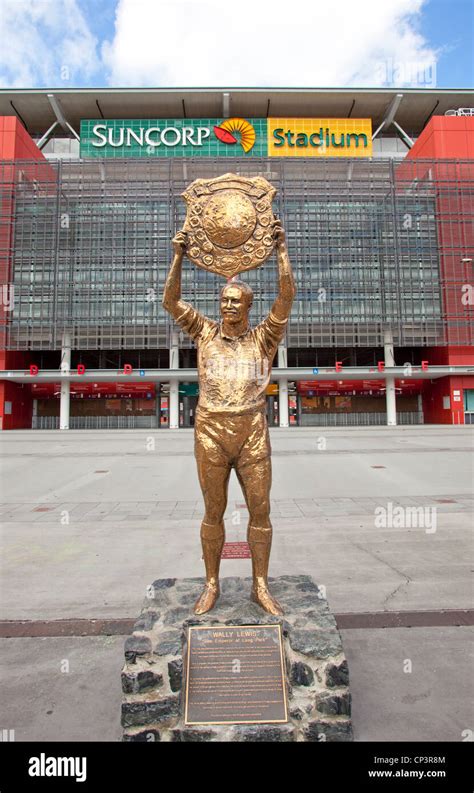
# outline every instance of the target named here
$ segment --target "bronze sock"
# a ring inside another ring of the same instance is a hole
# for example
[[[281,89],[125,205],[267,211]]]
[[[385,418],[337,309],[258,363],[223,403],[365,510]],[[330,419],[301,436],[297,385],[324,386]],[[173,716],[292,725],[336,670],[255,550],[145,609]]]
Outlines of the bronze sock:
[[[282,615],[283,611],[280,605],[270,592],[268,588],[268,571],[269,561],[272,539],[272,527],[259,527],[249,526],[248,533],[248,540],[252,557],[253,584],[252,591],[252,599],[260,605],[265,611],[274,615]]]
[[[218,586],[221,555],[225,539],[224,524],[222,520],[219,524],[207,524],[203,522],[201,526],[201,541],[206,573],[206,583],[216,586]]]
[[[272,540],[272,527],[260,527],[248,526],[248,542],[250,547],[252,559],[252,563],[253,583],[254,587],[263,585],[267,586],[267,582],[269,562]]]

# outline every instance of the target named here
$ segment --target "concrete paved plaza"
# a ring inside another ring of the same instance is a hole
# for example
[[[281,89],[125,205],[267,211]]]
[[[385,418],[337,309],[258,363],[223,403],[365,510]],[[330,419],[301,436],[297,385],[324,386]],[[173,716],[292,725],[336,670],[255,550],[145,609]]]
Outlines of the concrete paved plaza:
[[[305,573],[325,587],[330,607],[338,615],[357,615],[363,612],[447,612],[448,624],[442,626],[421,617],[421,627],[358,627],[357,620],[341,631],[350,670],[356,740],[462,740],[474,726],[471,675],[474,628],[449,622],[451,610],[472,609],[473,427],[425,426],[417,427],[272,429],[273,465],[272,513],[274,528],[271,575]],[[37,636],[35,623],[65,619],[136,618],[148,583],[157,578],[202,575],[199,534],[202,505],[193,456],[193,430],[10,432],[2,434],[0,620],[32,622],[29,636],[1,639],[2,671],[0,729],[15,729],[15,740],[119,740],[121,733],[119,721],[123,636]],[[247,513],[235,475],[231,477],[226,526],[229,541],[245,541]],[[249,575],[250,560],[222,560],[222,575]],[[2,636],[11,635],[5,622]]]

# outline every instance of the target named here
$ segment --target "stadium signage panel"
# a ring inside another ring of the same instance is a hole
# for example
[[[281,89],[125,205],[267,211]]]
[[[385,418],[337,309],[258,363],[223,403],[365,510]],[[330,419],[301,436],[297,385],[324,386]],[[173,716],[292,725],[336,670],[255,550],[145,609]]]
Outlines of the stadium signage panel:
[[[372,156],[372,132],[371,119],[341,119],[282,118],[268,120],[268,156],[287,156],[351,157]]]
[[[370,119],[328,119],[292,118],[246,119],[236,117],[228,119],[86,119],[81,121],[81,143],[80,154],[81,158],[128,157],[136,158],[159,157],[270,157],[316,156],[321,157],[366,157],[372,155],[372,132]]]

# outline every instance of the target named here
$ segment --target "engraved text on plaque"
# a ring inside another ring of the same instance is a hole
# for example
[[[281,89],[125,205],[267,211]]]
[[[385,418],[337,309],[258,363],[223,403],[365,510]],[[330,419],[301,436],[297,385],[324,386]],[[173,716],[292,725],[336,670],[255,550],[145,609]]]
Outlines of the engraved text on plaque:
[[[281,631],[280,625],[248,626],[194,626],[189,628],[186,674],[185,723],[190,724],[229,723],[271,723],[287,721],[287,707]]]

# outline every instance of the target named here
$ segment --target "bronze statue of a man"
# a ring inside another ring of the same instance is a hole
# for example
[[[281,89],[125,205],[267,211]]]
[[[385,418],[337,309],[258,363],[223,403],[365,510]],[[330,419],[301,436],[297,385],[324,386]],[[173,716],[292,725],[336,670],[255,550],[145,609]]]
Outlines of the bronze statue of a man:
[[[195,425],[195,452],[199,478],[205,505],[205,515],[201,527],[201,540],[206,573],[205,586],[195,605],[194,612],[201,615],[213,608],[219,596],[219,567],[225,536],[223,519],[227,503],[227,495],[230,472],[234,468],[242,488],[249,513],[248,541],[251,552],[253,578],[252,599],[271,614],[283,614],[281,607],[269,590],[267,577],[272,538],[272,525],[270,519],[271,451],[266,415],[266,389],[270,379],[272,363],[279,343],[284,336],[295,293],[294,279],[287,252],[285,236],[279,220],[272,225],[279,270],[279,293],[267,317],[255,329],[249,326],[248,317],[253,298],[252,289],[241,281],[229,281],[221,291],[220,308],[222,319],[220,323],[209,319],[181,299],[181,274],[183,257],[187,244],[187,234],[184,230],[177,233],[173,240],[174,257],[164,290],[163,305],[181,327],[196,342],[198,351],[199,396]]]

